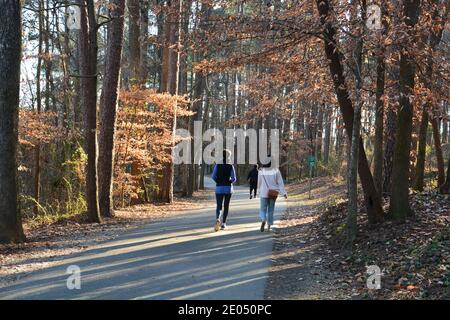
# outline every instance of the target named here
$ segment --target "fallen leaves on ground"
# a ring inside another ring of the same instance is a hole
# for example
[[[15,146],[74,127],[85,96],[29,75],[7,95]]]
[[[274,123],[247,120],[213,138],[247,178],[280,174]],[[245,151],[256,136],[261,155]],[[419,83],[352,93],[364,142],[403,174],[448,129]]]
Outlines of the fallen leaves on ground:
[[[291,201],[276,233],[274,249],[274,263],[271,269],[266,296],[273,299],[449,299],[450,259],[449,221],[450,205],[449,197],[433,192],[416,193],[411,195],[411,205],[415,212],[415,216],[404,223],[390,221],[388,216],[385,222],[375,228],[367,223],[362,200],[359,205],[358,233],[352,252],[345,249],[347,206],[344,183],[339,183],[328,178],[319,178],[313,184],[312,199],[308,199],[308,183],[303,183],[290,186]],[[381,288],[377,290],[367,288],[367,268],[371,265],[378,265],[382,271]],[[293,262],[295,267],[288,268],[282,267]],[[384,209],[388,208],[387,202]]]
[[[433,192],[416,193],[411,196],[411,204],[416,216],[403,223],[390,221],[389,215],[384,223],[377,227],[373,227],[368,224],[366,216],[362,211],[358,218],[358,233],[352,253],[346,252],[346,260],[332,259],[327,260],[330,269],[339,273],[342,278],[353,283],[353,287],[360,298],[380,299],[449,299],[450,261],[449,219],[450,207],[449,197]],[[342,248],[345,240],[345,224],[347,212],[346,202],[328,209],[321,217],[319,224],[323,231],[321,239],[326,247],[333,253],[343,252]],[[368,289],[366,285],[367,276],[365,269],[372,264],[380,267],[382,273],[381,280],[381,288],[377,290]]]

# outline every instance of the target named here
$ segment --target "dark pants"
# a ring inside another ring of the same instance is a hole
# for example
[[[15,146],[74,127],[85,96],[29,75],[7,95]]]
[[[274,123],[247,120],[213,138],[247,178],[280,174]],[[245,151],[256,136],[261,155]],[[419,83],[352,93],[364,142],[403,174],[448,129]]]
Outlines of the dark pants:
[[[216,201],[217,205],[216,210],[216,219],[219,219],[220,213],[221,210],[223,205],[223,214],[222,223],[226,223],[227,218],[229,209],[229,205],[231,197],[232,194],[217,194],[216,192]]]
[[[250,183],[250,195],[252,195],[252,190],[254,193],[254,197],[256,197],[257,189],[257,185],[256,183],[252,184],[254,183]]]

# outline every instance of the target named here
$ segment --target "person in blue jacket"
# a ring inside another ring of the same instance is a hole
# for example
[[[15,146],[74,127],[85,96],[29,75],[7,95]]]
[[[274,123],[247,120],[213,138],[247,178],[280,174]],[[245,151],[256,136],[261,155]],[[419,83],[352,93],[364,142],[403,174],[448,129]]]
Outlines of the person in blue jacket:
[[[230,164],[231,152],[227,150],[223,150],[223,159],[222,163],[216,164],[213,169],[212,178],[216,183],[215,193],[217,206],[216,207],[216,220],[214,228],[216,232],[221,228],[222,230],[226,228],[226,223],[228,215],[229,209],[230,200],[233,192],[233,184],[236,180],[236,175],[235,170],[232,164]],[[224,209],[221,216],[222,207]],[[222,217],[222,220],[219,218]]]

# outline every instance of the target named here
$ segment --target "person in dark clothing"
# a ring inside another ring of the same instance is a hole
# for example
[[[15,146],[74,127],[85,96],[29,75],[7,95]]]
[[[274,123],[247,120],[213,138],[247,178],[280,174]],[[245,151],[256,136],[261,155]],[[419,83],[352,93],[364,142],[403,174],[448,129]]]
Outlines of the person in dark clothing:
[[[258,177],[258,166],[256,165],[255,164],[253,168],[249,173],[247,179],[248,183],[249,181],[250,189],[250,199],[254,198],[253,197],[256,198],[257,191]],[[252,197],[252,192],[253,192],[253,196]]]
[[[217,207],[216,205],[216,222],[214,228],[216,232],[221,228],[222,230],[226,228],[226,222],[228,215],[229,205],[233,191],[233,184],[236,180],[236,174],[233,165],[229,164],[230,160],[231,152],[227,150],[224,150],[223,155],[223,162],[219,164],[216,164],[213,170],[212,178],[216,183],[216,188],[215,190]],[[222,222],[220,219],[222,209],[223,207]]]

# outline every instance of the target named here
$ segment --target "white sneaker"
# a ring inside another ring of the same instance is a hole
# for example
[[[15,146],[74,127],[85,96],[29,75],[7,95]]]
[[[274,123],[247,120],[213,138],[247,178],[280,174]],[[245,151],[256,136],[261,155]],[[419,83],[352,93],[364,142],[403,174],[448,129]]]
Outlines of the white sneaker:
[[[226,229],[227,225],[226,227],[226,223],[223,223],[221,226],[222,231],[223,230]]]

